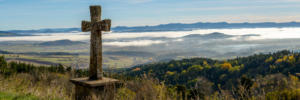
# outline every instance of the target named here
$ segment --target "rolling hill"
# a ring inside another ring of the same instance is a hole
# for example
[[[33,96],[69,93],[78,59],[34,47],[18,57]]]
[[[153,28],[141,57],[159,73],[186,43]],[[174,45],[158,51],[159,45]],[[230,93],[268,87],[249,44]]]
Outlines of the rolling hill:
[[[5,37],[18,36],[29,36],[27,35],[19,34],[10,32],[2,31],[0,31],[0,37]]]
[[[85,44],[85,42],[76,41],[66,40],[59,40],[55,41],[50,41],[37,44],[37,45],[42,46],[59,46],[68,45],[72,45]]]
[[[226,87],[227,89],[232,88],[231,84],[237,84],[239,80],[243,75],[249,78],[255,78],[268,75],[280,73],[286,75],[294,75],[300,77],[300,53],[295,53],[287,51],[282,51],[274,53],[266,54],[257,54],[252,56],[246,57],[239,57],[235,59],[231,59],[223,61],[216,60],[205,58],[197,58],[178,60],[174,60],[167,62],[162,62],[137,66],[126,70],[124,73],[129,76],[142,76],[146,74],[159,79],[160,81],[164,81],[166,84],[177,85],[183,85],[189,87],[193,87],[197,79],[197,78],[201,77],[206,79],[214,84],[214,89],[217,89],[219,84]]]

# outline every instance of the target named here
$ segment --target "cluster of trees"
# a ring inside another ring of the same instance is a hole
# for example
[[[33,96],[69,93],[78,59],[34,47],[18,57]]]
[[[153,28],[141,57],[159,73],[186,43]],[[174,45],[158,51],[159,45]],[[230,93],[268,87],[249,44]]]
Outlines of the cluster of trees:
[[[65,73],[69,71],[71,71],[71,67],[69,67],[65,68],[64,66],[60,64],[55,66],[45,67],[47,66],[36,66],[32,64],[21,63],[19,62],[6,62],[5,58],[2,56],[0,56],[0,74],[6,75],[7,76],[18,73],[32,73],[37,72],[41,73],[46,72]]]
[[[0,74],[7,76],[8,76],[20,73],[38,74],[47,73],[45,72],[56,73],[64,74],[68,73],[74,75],[74,77],[84,77],[88,76],[88,70],[86,69],[78,69],[74,70],[70,67],[63,66],[62,64],[55,65],[49,66],[37,66],[32,64],[28,64],[20,62],[7,62],[3,56],[0,56]]]
[[[123,72],[127,76],[134,77],[138,77],[144,75],[148,75],[158,79],[166,84],[170,86],[178,86],[186,88],[188,90],[194,95],[192,92],[196,89],[203,91],[202,96],[206,93],[210,93],[213,91],[220,91],[220,89],[229,90],[235,89],[239,90],[242,89],[238,86],[243,86],[244,90],[250,90],[250,88],[264,81],[256,81],[263,78],[265,80],[269,80],[269,76],[280,74],[283,78],[277,80],[285,82],[287,80],[295,81],[298,86],[300,86],[298,78],[299,78],[300,68],[300,53],[296,53],[284,50],[279,52],[266,54],[256,54],[251,56],[245,57],[236,57],[238,58],[223,61],[210,59],[206,58],[195,58],[191,59],[175,60],[168,62],[163,62],[151,64],[137,66],[127,70]],[[300,87],[292,87],[294,90]],[[297,96],[300,96],[299,92]],[[241,95],[238,97],[242,97]]]

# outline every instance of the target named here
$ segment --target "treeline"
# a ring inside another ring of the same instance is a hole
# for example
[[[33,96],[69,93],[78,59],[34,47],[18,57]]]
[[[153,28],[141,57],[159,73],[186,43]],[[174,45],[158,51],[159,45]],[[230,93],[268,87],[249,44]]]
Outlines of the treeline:
[[[60,73],[64,73],[71,70],[71,68],[70,67],[66,68],[62,65],[60,64],[56,66],[52,66],[48,67],[44,66],[36,66],[32,64],[29,64],[17,62],[9,62],[11,63],[6,62],[5,58],[2,56],[0,56],[0,73],[5,75],[7,76],[18,73],[26,73],[39,72],[43,73],[41,72],[51,72]]]
[[[206,78],[211,81],[215,83],[223,85],[235,83],[238,81],[235,81],[243,76],[250,78],[254,78],[258,76],[263,76],[271,74],[280,73],[287,75],[295,75],[300,73],[300,53],[295,53],[288,51],[281,51],[276,53],[264,54],[256,54],[252,56],[246,57],[238,57],[234,59],[224,61],[214,60],[206,58],[198,58],[178,60],[173,60],[169,62],[163,62],[151,64],[137,66],[129,69],[125,71],[126,75],[131,76],[138,76],[146,74],[159,79],[165,81],[166,84],[179,85],[177,84],[189,86],[194,84],[194,80],[201,76]]]
[[[2,56],[0,56],[0,74],[7,76],[14,75],[14,74],[23,73],[36,74],[36,73],[40,74],[49,72],[52,73],[58,73],[62,74],[71,73],[75,75],[75,77],[81,77],[86,76],[88,75],[88,71],[85,69],[79,69],[75,70],[70,67],[63,66],[62,64],[55,65],[49,66],[37,66],[32,64],[28,64],[19,62],[6,62],[5,58]]]

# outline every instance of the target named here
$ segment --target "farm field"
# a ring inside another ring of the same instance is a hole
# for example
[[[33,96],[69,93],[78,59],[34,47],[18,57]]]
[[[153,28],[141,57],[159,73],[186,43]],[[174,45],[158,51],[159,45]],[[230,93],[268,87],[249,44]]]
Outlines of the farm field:
[[[0,42],[0,51],[2,51],[9,52],[8,54],[2,53],[0,52],[0,55],[5,56],[5,57],[8,62],[15,61],[29,64],[33,64],[39,66],[45,66],[56,65],[61,64],[65,66],[71,66],[75,68],[80,68],[78,69],[86,68],[88,67],[89,59],[89,45],[83,44],[74,45],[68,46],[42,46],[34,45],[40,43],[38,42],[8,42],[10,43],[3,42],[5,43]],[[153,59],[150,57],[128,56],[122,55],[111,55],[107,54],[109,55],[103,55],[104,61],[103,60],[104,66],[103,64],[104,68],[114,69],[115,68],[126,68],[131,67],[135,65],[146,63],[151,61]]]

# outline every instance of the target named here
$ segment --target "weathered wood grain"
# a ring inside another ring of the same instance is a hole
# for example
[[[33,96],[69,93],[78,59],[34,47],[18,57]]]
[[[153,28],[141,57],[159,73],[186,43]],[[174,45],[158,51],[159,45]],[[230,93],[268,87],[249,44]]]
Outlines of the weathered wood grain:
[[[83,32],[91,31],[91,36],[90,43],[91,41],[90,52],[90,63],[89,72],[90,80],[93,80],[102,79],[103,75],[102,64],[102,31],[110,31],[111,25],[111,20],[109,19],[101,20],[101,6],[90,6],[90,10],[91,22],[87,21],[82,21],[82,26],[81,28]]]

